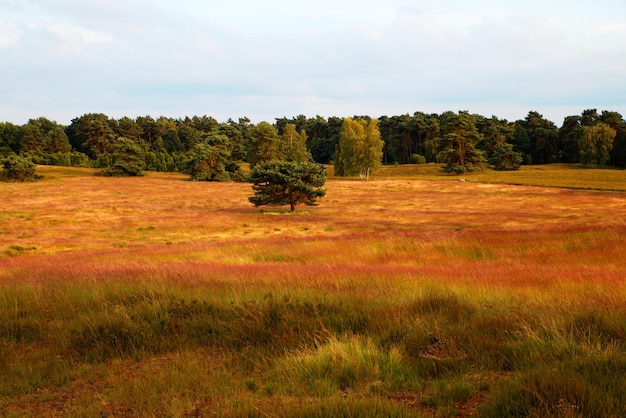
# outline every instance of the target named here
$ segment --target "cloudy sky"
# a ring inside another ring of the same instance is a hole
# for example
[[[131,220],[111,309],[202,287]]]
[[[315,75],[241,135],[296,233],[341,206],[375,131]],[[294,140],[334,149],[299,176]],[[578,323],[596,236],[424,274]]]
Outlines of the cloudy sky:
[[[585,109],[612,110],[626,115],[626,1],[622,0],[384,0],[318,0],[304,2],[281,0],[0,0],[0,120],[21,124],[42,115],[65,125],[82,113],[101,112],[113,117],[210,115],[221,121],[247,116],[254,122],[303,114],[307,116],[396,115],[418,111],[435,112],[462,110],[514,120],[523,118],[534,109],[560,126],[565,116],[579,114]]]

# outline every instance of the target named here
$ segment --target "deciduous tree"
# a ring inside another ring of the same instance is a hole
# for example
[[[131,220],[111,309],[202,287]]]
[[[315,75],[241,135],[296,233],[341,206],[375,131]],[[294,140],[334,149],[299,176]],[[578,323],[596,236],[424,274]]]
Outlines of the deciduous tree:
[[[616,131],[616,136],[613,142],[613,148],[611,154],[611,164],[615,166],[626,167],[626,123],[620,113],[612,111],[603,111],[600,118],[602,122],[608,125]]]
[[[613,146],[613,142],[616,136],[616,131],[607,124],[600,122],[593,126],[584,126],[582,136],[579,141],[579,147],[581,162],[586,166],[594,167],[598,165],[601,166],[607,163],[610,159],[610,152]]]
[[[346,176],[359,175],[362,180],[368,180],[370,175],[379,168],[382,160],[384,142],[382,141],[377,119],[368,120],[364,118],[353,119],[347,117],[344,121],[338,145],[335,161],[335,174],[339,176]]]
[[[306,132],[302,129],[298,132],[295,124],[291,123],[286,123],[281,136],[281,151],[286,161],[297,162],[303,162],[312,161],[311,155],[308,151],[306,146],[307,138]]]

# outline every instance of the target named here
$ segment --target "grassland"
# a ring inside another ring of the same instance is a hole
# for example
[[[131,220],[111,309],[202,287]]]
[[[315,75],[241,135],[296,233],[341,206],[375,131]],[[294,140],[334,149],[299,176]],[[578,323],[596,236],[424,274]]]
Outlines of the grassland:
[[[294,215],[280,208],[257,209],[247,202],[250,185],[187,182],[182,175],[149,173],[145,178],[104,178],[87,169],[39,168],[45,180],[28,184],[0,183],[0,416],[487,416],[626,416],[626,171],[584,170],[574,166],[528,167],[517,173],[475,173],[464,177],[442,176],[434,166],[385,167],[372,182],[329,179],[326,196],[318,207],[300,207]]]

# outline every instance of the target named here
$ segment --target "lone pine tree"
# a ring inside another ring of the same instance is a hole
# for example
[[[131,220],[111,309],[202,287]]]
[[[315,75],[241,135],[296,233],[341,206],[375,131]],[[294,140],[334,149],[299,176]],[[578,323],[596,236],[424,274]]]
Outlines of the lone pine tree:
[[[302,203],[311,206],[318,205],[317,200],[325,195],[326,191],[322,188],[326,180],[326,171],[323,165],[310,162],[294,162],[273,160],[258,165],[251,171],[250,180],[255,194],[247,199],[256,206],[266,205],[275,206],[290,205],[290,211],[294,212],[297,204]]]

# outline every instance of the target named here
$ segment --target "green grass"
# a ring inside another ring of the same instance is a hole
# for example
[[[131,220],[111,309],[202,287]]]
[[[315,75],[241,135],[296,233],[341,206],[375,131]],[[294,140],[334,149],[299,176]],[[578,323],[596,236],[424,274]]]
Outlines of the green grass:
[[[545,165],[523,166],[517,171],[501,171],[487,170],[459,175],[444,173],[439,164],[384,166],[377,172],[375,178],[380,179],[393,179],[402,178],[419,179],[433,181],[456,181],[463,180],[483,183],[498,184],[504,184],[581,189],[615,191],[626,191],[626,169],[595,169],[585,168],[581,165],[563,164],[551,164]]]
[[[333,411],[351,415],[367,409],[387,408],[400,416],[419,412],[444,416],[454,415],[477,394],[488,393],[480,408],[483,416],[559,415],[562,408],[582,416],[619,416],[626,406],[622,395],[626,389],[626,312],[605,311],[573,306],[565,308],[544,304],[529,306],[488,299],[477,304],[475,298],[436,286],[405,303],[374,302],[340,294],[322,296],[314,292],[237,296],[208,292],[198,298],[198,289],[162,288],[157,292],[152,285],[94,284],[3,289],[0,313],[0,411],[31,414],[21,406],[28,399],[47,405],[64,390],[76,393],[76,409],[85,413],[123,413],[124,405],[141,415],[157,412],[183,414],[198,408],[206,414],[215,402],[231,414],[294,410],[293,399],[318,398],[317,406],[296,406],[306,417]],[[87,379],[113,409],[80,402]],[[407,394],[414,397],[409,406],[385,399],[401,398]],[[112,373],[122,363],[131,367],[118,369],[119,377]],[[205,381],[220,382],[217,389]]]

